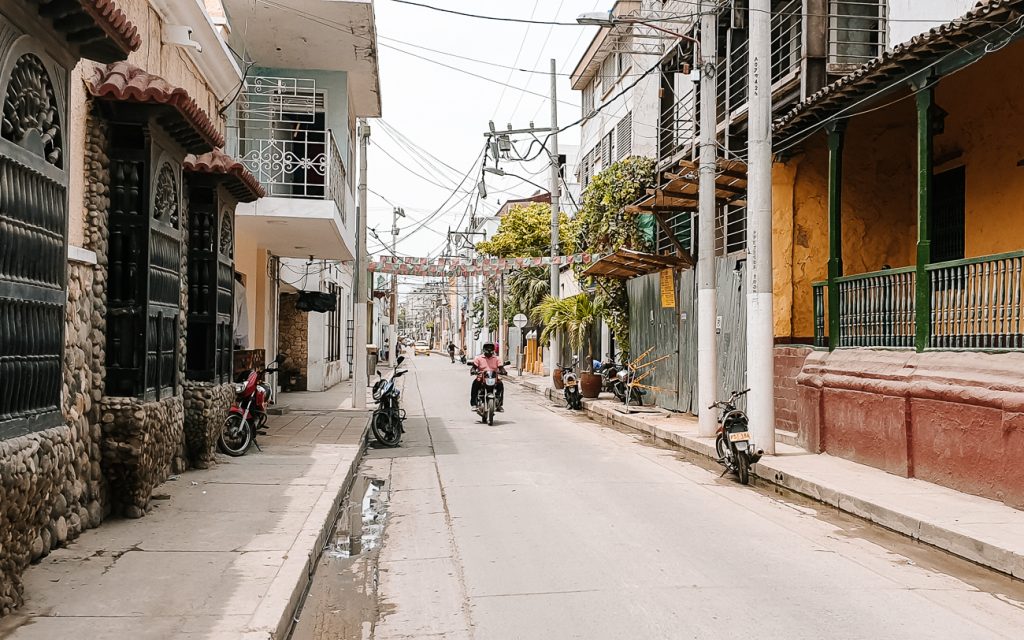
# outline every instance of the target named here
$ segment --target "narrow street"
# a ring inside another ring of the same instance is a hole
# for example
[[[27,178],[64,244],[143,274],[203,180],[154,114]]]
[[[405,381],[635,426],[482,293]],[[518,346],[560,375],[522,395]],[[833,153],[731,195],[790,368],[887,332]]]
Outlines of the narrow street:
[[[359,515],[341,518],[338,537],[323,558],[292,636],[298,640],[337,638],[589,638],[957,638],[1018,638],[1024,623],[1024,586],[1000,575],[808,501],[774,494],[769,487],[741,487],[733,479],[644,440],[573,415],[512,384],[507,385],[506,411],[492,428],[480,424],[466,406],[470,379],[464,367],[436,354],[409,358],[402,403],[410,415],[400,449],[369,449],[352,497],[363,509],[364,528],[352,549],[347,534],[359,527]]]

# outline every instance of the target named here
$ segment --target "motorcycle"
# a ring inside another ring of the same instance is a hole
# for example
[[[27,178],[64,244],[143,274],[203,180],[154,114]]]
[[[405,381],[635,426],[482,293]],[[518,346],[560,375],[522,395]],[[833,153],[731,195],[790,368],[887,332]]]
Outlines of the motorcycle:
[[[582,399],[580,390],[578,377],[574,370],[578,360],[574,360],[572,364],[561,367],[562,371],[563,392],[567,408],[571,410],[578,410],[582,409]]]
[[[279,354],[269,366],[248,371],[244,377],[245,381],[235,384],[236,399],[230,408],[217,444],[221,452],[233,457],[243,456],[253,444],[260,450],[256,440],[257,434],[264,435],[267,418],[267,407],[273,403],[273,388],[265,383],[265,375],[278,372],[287,357],[283,354]]]
[[[395,380],[405,374],[408,370],[401,370],[397,368],[405,360],[405,356],[399,356],[396,360],[396,367],[391,377],[386,379],[377,371],[378,379],[374,384],[372,390],[372,397],[377,406],[371,417],[371,429],[376,440],[381,444],[388,447],[395,447],[399,444],[404,428],[405,411],[400,408],[400,401],[401,391],[396,387]]]
[[[719,461],[725,468],[722,475],[728,472],[736,473],[741,484],[746,485],[749,481],[749,467],[759,461],[763,454],[763,450],[755,450],[750,440],[749,423],[746,413],[736,407],[737,400],[748,393],[748,389],[740,392],[734,391],[728,400],[713,403],[708,409],[720,408],[722,410],[719,419],[720,426],[717,433],[715,446]]]
[[[497,393],[499,377],[497,371],[479,371],[476,366],[471,364],[471,374],[477,376],[478,387],[475,410],[481,418],[481,422],[493,426],[495,413],[499,407]],[[502,364],[502,374],[504,367],[512,363],[507,361]]]
[[[602,361],[593,360],[593,370],[600,374],[602,382],[601,391],[615,393],[615,389],[617,385],[617,374],[620,368],[616,363],[614,359],[609,355]]]

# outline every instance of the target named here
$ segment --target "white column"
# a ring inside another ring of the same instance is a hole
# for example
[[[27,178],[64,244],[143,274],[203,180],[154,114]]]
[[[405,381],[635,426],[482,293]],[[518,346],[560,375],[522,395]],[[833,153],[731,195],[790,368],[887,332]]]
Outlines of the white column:
[[[358,125],[359,151],[359,172],[356,241],[357,247],[355,284],[354,327],[354,345],[353,408],[366,409],[366,389],[368,385],[367,356],[366,349],[368,332],[367,327],[367,292],[369,284],[367,278],[367,243],[366,239],[367,215],[367,151],[370,128],[365,120],[360,120]]]
[[[751,0],[749,13],[750,37],[749,64],[748,192],[747,251],[747,378],[750,391],[747,401],[753,444],[768,454],[775,454],[774,381],[774,346],[772,270],[772,160],[771,119],[772,100],[771,91],[771,31],[770,26],[771,0]]]

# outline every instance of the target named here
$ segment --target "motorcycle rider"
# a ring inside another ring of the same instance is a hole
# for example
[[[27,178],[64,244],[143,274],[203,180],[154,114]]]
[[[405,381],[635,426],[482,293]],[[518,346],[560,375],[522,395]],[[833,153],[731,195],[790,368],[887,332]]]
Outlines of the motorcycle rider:
[[[456,346],[453,341],[449,341],[447,348],[447,350],[450,356],[451,362],[454,363],[455,359]]]
[[[483,353],[475,357],[472,363],[472,372],[474,376],[471,388],[471,407],[475,410],[480,383],[475,375],[479,372],[495,371],[500,375],[506,375],[506,371],[502,363],[495,353],[495,344],[486,342],[483,346]],[[503,411],[503,398],[504,390],[503,383],[500,376],[497,381],[496,395],[497,405],[496,409],[500,412]]]

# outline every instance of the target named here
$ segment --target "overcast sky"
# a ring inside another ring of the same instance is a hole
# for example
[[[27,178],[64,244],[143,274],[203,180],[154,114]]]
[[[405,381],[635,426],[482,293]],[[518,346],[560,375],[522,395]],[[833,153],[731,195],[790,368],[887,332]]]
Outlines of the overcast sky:
[[[444,244],[446,231],[463,220],[471,198],[465,191],[475,192],[480,173],[475,171],[432,223],[410,234],[422,220],[441,207],[482,150],[488,121],[493,119],[499,129],[511,122],[514,128],[525,128],[532,118],[537,126],[548,126],[550,113],[549,92],[550,80],[547,74],[516,71],[496,65],[548,71],[550,58],[555,58],[560,72],[558,87],[559,105],[559,122],[564,125],[579,118],[579,94],[570,89],[568,75],[598,29],[594,27],[534,25],[491,21],[440,13],[388,0],[375,0],[380,64],[383,122],[371,121],[372,131],[369,159],[369,226],[390,244],[391,203],[404,208],[408,217],[400,222],[398,254],[422,256],[435,252]],[[423,0],[426,4],[479,14],[571,23],[579,13],[610,8],[612,0]],[[532,195],[537,189],[516,180],[488,175],[488,194],[477,215],[493,214],[499,204],[508,198]],[[541,163],[525,167],[502,165],[545,186],[549,179]],[[419,157],[392,137],[389,127],[453,168],[444,167],[429,157]],[[560,144],[578,145],[579,129],[574,127],[560,138]],[[399,49],[490,79],[486,80],[402,53]],[[381,253],[381,245],[370,234],[370,252]],[[518,89],[528,89],[542,96],[526,94]],[[418,47],[425,47],[453,55],[446,55]]]

